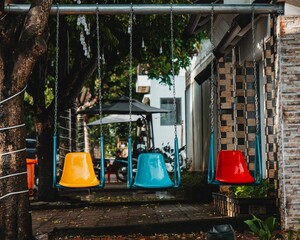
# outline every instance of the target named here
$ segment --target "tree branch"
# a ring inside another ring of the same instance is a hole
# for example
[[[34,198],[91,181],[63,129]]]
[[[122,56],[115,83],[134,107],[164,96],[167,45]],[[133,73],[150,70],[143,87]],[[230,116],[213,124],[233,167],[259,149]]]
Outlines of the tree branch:
[[[13,76],[13,79],[18,79],[17,85],[19,85],[18,88],[24,87],[30,75],[37,58],[46,52],[47,46],[45,41],[42,36],[46,25],[48,21],[49,14],[52,1],[50,0],[34,0],[24,22],[24,27],[22,31],[20,36],[19,43],[14,54],[14,59],[15,63],[14,66],[14,70],[18,76]],[[23,70],[28,69],[25,71]]]

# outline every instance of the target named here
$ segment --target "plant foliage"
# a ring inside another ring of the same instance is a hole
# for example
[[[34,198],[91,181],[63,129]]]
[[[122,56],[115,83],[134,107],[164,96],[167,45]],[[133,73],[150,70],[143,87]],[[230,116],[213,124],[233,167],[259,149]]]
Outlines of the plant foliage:
[[[274,231],[279,224],[277,222],[275,217],[268,217],[267,219],[263,220],[260,219],[253,215],[252,214],[253,218],[252,219],[244,221],[248,226],[251,231],[252,232],[257,236],[258,236],[260,240],[270,240],[274,238],[276,235],[276,239],[278,237],[274,232]]]
[[[267,179],[264,179],[260,185],[254,186],[250,185],[234,186],[230,187],[230,194],[237,198],[264,198],[268,197],[268,192],[275,187],[272,186],[274,185],[270,185]]]

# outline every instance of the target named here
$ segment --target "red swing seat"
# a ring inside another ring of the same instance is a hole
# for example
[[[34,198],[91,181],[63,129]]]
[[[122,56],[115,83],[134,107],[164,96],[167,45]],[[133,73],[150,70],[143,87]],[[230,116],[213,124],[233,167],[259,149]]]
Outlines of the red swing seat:
[[[219,151],[218,155],[216,171],[216,175],[215,179],[220,182],[232,184],[248,184],[253,183],[256,181],[255,180],[250,174],[247,167],[246,162],[243,155],[240,151],[234,150],[221,150],[223,151]]]

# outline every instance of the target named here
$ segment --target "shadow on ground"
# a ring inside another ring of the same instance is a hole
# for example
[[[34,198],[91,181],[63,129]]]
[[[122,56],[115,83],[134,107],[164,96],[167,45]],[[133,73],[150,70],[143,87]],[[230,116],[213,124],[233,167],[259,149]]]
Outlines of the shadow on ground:
[[[76,235],[81,236],[127,234],[139,234],[149,235],[161,233],[186,233],[206,231],[215,225],[222,224],[231,224],[235,230],[243,231],[245,226],[243,222],[245,218],[231,218],[220,214],[216,212],[211,202],[206,203],[184,199],[182,195],[173,190],[127,190],[125,184],[109,184],[111,185],[101,190],[94,189],[90,190],[72,190],[68,189],[60,190],[59,195],[59,201],[55,202],[31,202],[32,211],[33,233],[36,238],[41,240],[52,239],[57,239],[57,236],[63,236]]]

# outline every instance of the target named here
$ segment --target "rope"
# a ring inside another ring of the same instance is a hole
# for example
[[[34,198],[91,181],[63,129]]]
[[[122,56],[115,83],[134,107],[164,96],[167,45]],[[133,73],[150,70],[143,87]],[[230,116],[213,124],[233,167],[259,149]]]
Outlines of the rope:
[[[14,151],[3,153],[0,154],[0,156],[3,156],[15,153],[21,152],[26,150],[26,148],[22,148],[24,149],[19,149]]]
[[[67,137],[60,135],[60,137],[61,139],[72,140],[72,139],[73,138]]]
[[[70,152],[70,149],[64,148],[60,146],[59,149],[67,152]]]
[[[0,132],[1,131],[12,129],[17,128],[25,126],[25,123],[21,124],[8,127],[0,128]]]
[[[13,98],[17,96],[25,91],[27,87],[27,84],[22,90],[15,94],[1,101],[0,100],[0,104],[2,104],[7,101],[8,101]]]
[[[10,177],[12,177],[22,175],[27,174],[27,172],[19,172],[21,173],[8,174],[10,175],[2,176],[1,175],[0,180],[3,179]],[[4,198],[9,196],[23,193],[28,192],[28,189],[23,191],[13,192],[9,193],[0,197],[0,200]]]
[[[16,173],[3,176],[0,177],[0,180],[3,179],[10,177],[22,175],[27,174],[27,172],[19,172],[21,173]]]
[[[60,130],[64,130],[69,132],[73,129],[66,128],[62,126],[60,126]]]
[[[24,191],[12,192],[7,194],[0,197],[0,200],[12,195],[20,194],[28,192],[28,190],[22,190]]]
[[[0,104],[2,104],[16,97],[21,94],[26,90],[27,86],[27,84],[22,90],[11,96],[1,101],[0,100]],[[0,131],[3,131],[17,128],[25,126],[25,123],[17,125],[1,128],[0,127]],[[9,193],[0,197],[0,200],[5,198],[9,196],[23,193],[28,192],[28,189],[23,191],[13,192]],[[7,178],[16,176],[20,175],[27,174],[27,172],[19,172],[21,173],[16,173],[3,176],[0,177],[0,180]],[[27,149],[25,148],[21,149],[19,149],[17,150],[4,153],[1,153],[0,155],[1,157],[4,156],[24,151]]]

